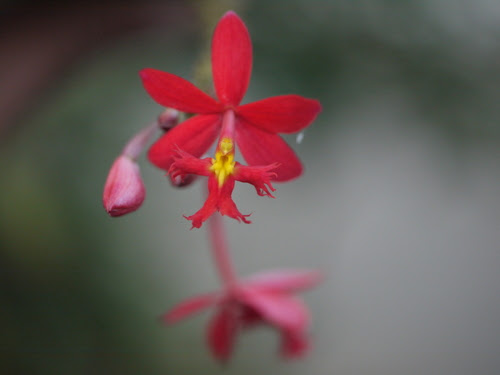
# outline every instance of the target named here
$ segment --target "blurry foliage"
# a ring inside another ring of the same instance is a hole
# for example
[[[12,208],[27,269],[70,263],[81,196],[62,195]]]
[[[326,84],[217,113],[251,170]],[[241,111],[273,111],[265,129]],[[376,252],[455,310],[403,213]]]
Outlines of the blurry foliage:
[[[449,8],[440,9],[433,1],[309,1],[290,0],[285,8],[280,1],[268,2],[262,0],[253,2],[247,13],[253,27],[252,38],[260,53],[256,60],[254,74],[268,76],[269,86],[284,92],[296,90],[315,97],[333,98],[323,109],[331,114],[365,93],[381,92],[394,86],[414,103],[422,116],[447,132],[451,138],[484,137],[498,136],[500,132],[500,107],[496,104],[499,99],[500,69],[497,63],[500,53],[494,41],[500,33],[499,24],[483,25],[481,17],[488,17],[488,2],[478,3],[475,14],[469,6],[448,1]],[[463,18],[463,23],[450,25],[454,16]]]

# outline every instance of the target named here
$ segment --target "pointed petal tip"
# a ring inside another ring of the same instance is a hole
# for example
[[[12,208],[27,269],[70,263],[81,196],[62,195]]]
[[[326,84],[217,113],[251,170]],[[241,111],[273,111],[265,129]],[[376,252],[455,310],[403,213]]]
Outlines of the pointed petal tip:
[[[159,323],[164,325],[168,325],[172,323],[168,317],[168,313],[165,313],[157,317],[157,319]]]
[[[323,108],[319,100],[315,99],[310,99],[314,104],[316,107],[316,113],[315,117],[316,117],[322,112]]]
[[[314,103],[317,107],[318,113],[321,112],[322,108],[322,106],[319,100],[317,99],[305,98],[308,100],[312,103]]]
[[[273,181],[282,183],[291,181],[296,179],[300,177],[304,172],[304,168],[301,162],[299,160],[299,163],[294,165],[295,164],[289,163],[291,164],[280,168],[279,169],[279,170],[276,177],[271,180]]]
[[[228,309],[224,309],[217,312],[209,322],[207,328],[207,344],[214,358],[223,364],[227,362],[230,358],[234,349],[236,336],[238,328],[237,321],[232,311]]]
[[[321,112],[323,108],[320,102],[318,101],[320,100],[314,100],[317,102],[319,114]]]
[[[247,27],[241,18],[233,11],[228,11],[220,19],[214,31],[211,48],[212,53],[211,60],[214,85],[217,96],[224,105],[230,105],[235,106],[239,105],[247,90],[250,79],[252,67],[252,46],[250,36]]]
[[[172,311],[168,311],[158,317],[159,322],[165,325],[171,325],[175,323],[176,323],[184,318],[184,316],[173,316]]]
[[[324,276],[323,272],[316,270],[284,269],[276,269],[255,274],[246,279],[247,285],[269,291],[282,292],[286,293],[297,292],[314,287],[324,280]]]
[[[159,317],[164,324],[172,324],[200,312],[205,309],[215,304],[217,299],[217,294],[213,293],[208,293],[206,294],[199,295],[190,298],[180,303]]]
[[[203,221],[194,215],[197,215],[195,214],[194,214],[190,216],[183,215],[183,216],[186,220],[191,221],[192,225],[190,229],[190,230],[197,229],[201,228]]]
[[[243,23],[243,21],[239,15],[233,10],[230,10],[223,14],[224,15],[220,18],[219,22],[224,19],[224,20],[230,18],[234,18],[234,19],[239,21]]]
[[[143,68],[138,72],[139,76],[143,82],[151,78],[151,75],[154,74],[155,69],[151,68]]]
[[[283,331],[282,335],[281,354],[282,358],[290,360],[293,359],[297,359],[305,356],[311,349],[311,344],[306,336],[301,332],[289,332]]]

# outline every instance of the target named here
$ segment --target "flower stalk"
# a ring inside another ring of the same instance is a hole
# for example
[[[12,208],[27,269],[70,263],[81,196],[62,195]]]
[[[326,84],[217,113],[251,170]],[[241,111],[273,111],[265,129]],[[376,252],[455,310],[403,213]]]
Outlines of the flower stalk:
[[[208,228],[214,262],[220,278],[225,287],[230,287],[237,282],[236,274],[232,260],[230,256],[229,248],[226,233],[221,215],[216,214],[211,216],[208,222]]]

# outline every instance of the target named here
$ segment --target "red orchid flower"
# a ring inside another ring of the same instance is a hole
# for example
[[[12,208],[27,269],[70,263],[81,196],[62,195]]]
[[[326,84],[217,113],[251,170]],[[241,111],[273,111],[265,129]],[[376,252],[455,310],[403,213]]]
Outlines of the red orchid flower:
[[[252,48],[249,34],[244,22],[231,10],[225,14],[217,24],[212,41],[212,71],[217,100],[204,93],[189,82],[172,74],[152,69],[144,69],[140,73],[145,89],[159,104],[186,112],[198,114],[169,131],[150,148],[148,157],[153,164],[169,172],[173,180],[185,179],[194,174],[207,176],[209,195],[203,207],[195,214],[186,218],[197,228],[215,211],[246,223],[251,223],[239,211],[231,197],[235,181],[247,182],[255,186],[258,194],[272,197],[270,190],[274,191],[270,180],[283,182],[298,177],[302,172],[302,165],[293,151],[277,133],[290,133],[299,131],[312,123],[322,108],[318,101],[295,95],[285,95],[270,98],[244,105],[239,105],[249,85],[252,65]],[[197,159],[206,152],[219,135],[214,159]],[[236,143],[249,166],[244,166],[234,161]]]
[[[150,162],[168,172],[179,148],[196,157],[203,155],[215,141],[223,127],[223,117],[229,113],[233,113],[234,119],[232,127],[226,131],[226,136],[237,144],[248,165],[270,165],[278,162],[273,180],[283,182],[298,177],[302,172],[302,165],[293,151],[277,133],[293,133],[303,129],[312,123],[321,109],[320,102],[295,95],[286,95],[273,97],[244,105],[240,105],[249,83],[252,66],[252,46],[248,31],[244,23],[233,11],[229,11],[218,22],[212,40],[212,72],[217,100],[206,94],[184,79],[172,74],[153,69],[143,69],[140,73],[145,89],[155,101],[166,107],[171,107],[180,111],[198,114],[179,125],[159,139],[150,149],[148,155]]]
[[[307,352],[309,345],[307,334],[310,318],[307,308],[301,301],[290,295],[294,292],[312,287],[320,281],[320,276],[318,272],[308,271],[292,271],[277,271],[259,274],[241,283],[229,286],[220,293],[212,293],[196,296],[181,303],[165,314],[162,318],[164,322],[171,324],[211,306],[216,306],[217,310],[207,327],[207,343],[214,357],[221,361],[227,361],[232,354],[237,333],[242,329],[252,327],[260,323],[268,324],[276,328],[281,333],[281,354],[287,358],[299,357]]]
[[[251,215],[243,215],[238,209],[232,198],[232,192],[237,181],[253,184],[259,196],[268,196],[274,198],[271,191],[275,191],[271,183],[271,178],[277,174],[273,172],[279,164],[273,164],[266,166],[259,166],[249,167],[234,161],[234,145],[232,140],[228,135],[228,128],[234,127],[234,114],[231,110],[225,114],[223,120],[223,129],[220,142],[218,144],[214,158],[199,159],[178,148],[174,161],[170,167],[169,172],[173,180],[185,181],[186,176],[200,175],[208,177],[208,196],[202,208],[195,214],[184,218],[192,221],[192,228],[200,228],[203,222],[207,220],[215,211],[245,223],[252,223],[246,218]]]

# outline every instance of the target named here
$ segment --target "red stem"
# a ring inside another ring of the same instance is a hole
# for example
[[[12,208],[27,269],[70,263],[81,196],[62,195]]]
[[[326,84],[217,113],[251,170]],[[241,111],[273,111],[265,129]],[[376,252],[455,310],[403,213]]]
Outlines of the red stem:
[[[214,261],[218,270],[222,281],[226,286],[230,286],[236,282],[236,276],[233,264],[229,255],[229,249],[227,243],[224,227],[221,215],[215,212],[208,221],[211,242]]]
[[[137,159],[158,129],[158,121],[153,121],[152,123],[137,133],[132,138],[123,149],[122,154],[123,154],[129,157],[133,160],[137,160]]]

